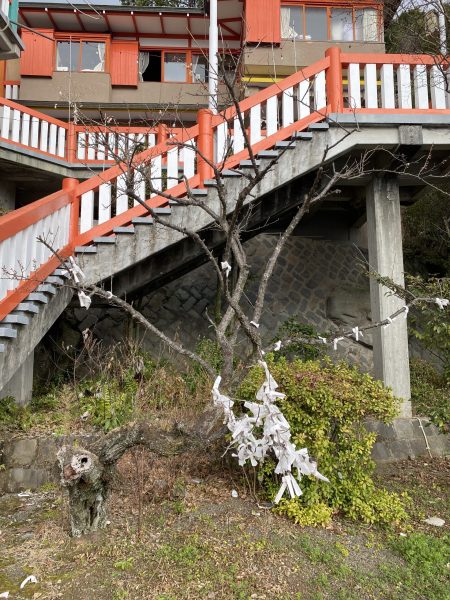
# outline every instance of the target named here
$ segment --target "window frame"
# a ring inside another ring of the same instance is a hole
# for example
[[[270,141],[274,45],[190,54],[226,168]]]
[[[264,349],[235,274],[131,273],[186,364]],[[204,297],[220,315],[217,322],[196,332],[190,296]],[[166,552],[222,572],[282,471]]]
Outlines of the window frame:
[[[139,46],[138,51],[141,52],[149,52],[156,51],[161,52],[161,83],[177,84],[190,83],[196,83],[206,85],[208,82],[196,81],[193,79],[192,66],[193,62],[192,61],[193,56],[199,55],[205,57],[207,61],[207,54],[198,50],[193,50],[190,48],[182,48],[178,47],[172,48],[163,48],[155,46]],[[186,79],[182,81],[165,80],[165,54],[182,54],[186,55]],[[139,83],[145,83],[144,81]]]
[[[65,73],[69,72],[76,73],[110,73],[110,49],[111,35],[101,34],[71,33],[59,33],[55,32],[54,37],[55,41],[54,64],[54,72]],[[82,63],[82,53],[83,43],[88,42],[105,43],[105,50],[104,67],[103,71],[85,70],[81,69]],[[77,63],[77,69],[72,71],[59,70],[57,61],[58,51],[58,42],[71,42],[80,44],[79,53]]]
[[[302,1],[300,2],[292,0],[283,0],[281,4],[281,9],[286,8],[299,8],[301,11],[301,20],[303,28],[303,40],[294,40],[300,42],[327,42],[350,43],[364,43],[362,44],[382,43],[382,11],[378,3],[360,3],[351,4],[343,2],[337,2],[332,4],[324,2],[310,2]],[[307,40],[305,39],[308,34],[306,30],[306,8],[322,8],[326,9],[327,26],[327,40]],[[356,10],[372,9],[376,11],[377,15],[377,41],[356,40]],[[353,38],[351,42],[347,40],[334,40],[331,36],[331,11],[334,9],[343,9],[352,11],[352,34]],[[282,37],[281,18],[280,19],[280,36],[282,41],[290,40],[293,38],[286,38]]]

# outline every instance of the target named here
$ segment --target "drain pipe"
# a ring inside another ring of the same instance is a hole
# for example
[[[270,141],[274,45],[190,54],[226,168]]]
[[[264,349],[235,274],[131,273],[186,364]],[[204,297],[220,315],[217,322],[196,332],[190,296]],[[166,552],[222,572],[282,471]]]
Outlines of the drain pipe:
[[[209,104],[209,108],[213,114],[217,114],[218,110],[218,11],[217,0],[210,0],[209,5],[209,17],[210,21],[209,26],[209,69],[208,82]]]

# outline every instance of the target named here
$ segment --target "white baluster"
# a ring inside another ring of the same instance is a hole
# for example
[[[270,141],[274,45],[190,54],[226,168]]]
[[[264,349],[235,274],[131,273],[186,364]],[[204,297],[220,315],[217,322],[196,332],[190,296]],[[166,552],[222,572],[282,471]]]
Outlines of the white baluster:
[[[216,131],[216,163],[222,163],[225,159],[227,155],[228,147],[228,126],[226,120],[217,126]]]
[[[7,139],[9,139],[10,122],[11,118],[11,108],[5,105],[3,107],[2,117],[1,132],[1,137]]]
[[[158,192],[162,190],[162,158],[160,154],[151,160],[150,177],[151,183],[153,188],[158,191],[151,194],[151,197],[156,196]]]
[[[49,143],[49,149],[48,151],[52,154],[56,155],[57,137],[57,125],[55,124],[50,124]]]
[[[178,183],[178,147],[172,147],[167,153],[167,189],[176,186]]]
[[[426,65],[416,65],[414,69],[414,94],[415,108],[424,109],[429,109],[428,90],[427,73],[427,69]]]
[[[410,66],[406,64],[400,64],[397,70],[397,79],[399,108],[404,109],[412,109],[411,79]]]
[[[111,219],[111,184],[108,182],[99,186],[99,209],[98,220],[99,224],[106,222]]]
[[[381,102],[382,108],[391,109],[395,108],[395,100],[394,79],[393,64],[383,64],[381,68]]]
[[[315,109],[320,110],[326,107],[326,86],[325,71],[322,71],[315,75],[314,82],[314,91]]]
[[[127,177],[127,173],[122,173],[117,177],[116,184],[117,189],[116,192],[116,213],[117,215],[127,211],[128,209],[128,202],[127,183],[128,179]]]
[[[432,104],[432,108],[437,109],[446,109],[446,82],[445,75],[443,72],[443,67],[435,65],[431,67],[430,77],[431,99]]]
[[[377,76],[376,64],[366,64],[364,72],[365,103],[365,108],[378,108]]]
[[[150,133],[148,136],[148,147],[154,147],[156,143],[156,136],[154,133]]]
[[[31,147],[36,148],[38,148],[39,142],[39,119],[36,117],[32,117],[31,122]]]
[[[94,133],[89,133],[88,136],[87,140],[88,146],[87,150],[88,156],[88,160],[95,160],[96,156],[96,134]]]
[[[266,106],[266,136],[268,137],[274,134],[278,131],[278,99],[276,95],[267,99]]]
[[[361,108],[361,96],[360,73],[360,65],[357,63],[353,63],[348,65],[348,77],[349,81],[348,88],[348,100],[349,108],[354,109]]]
[[[77,137],[77,159],[82,160],[84,160],[85,156],[86,148],[86,133],[82,132],[78,132]]]
[[[17,100],[19,95],[19,86],[17,85],[13,85],[12,88],[12,98],[13,100]]]
[[[106,155],[105,140],[106,134],[102,132],[101,131],[98,135],[97,157],[98,160],[105,160]]]
[[[64,127],[59,127],[58,130],[57,154],[60,157],[64,158],[66,155],[66,150],[65,146],[66,138],[66,131]]]
[[[80,220],[80,233],[84,233],[92,228],[94,224],[94,190],[89,191],[84,193],[81,197]]]
[[[300,82],[298,86],[298,96],[297,100],[298,106],[298,119],[300,120],[310,115],[310,83],[308,79],[307,79]]]
[[[195,142],[192,140],[191,142],[187,142],[191,147],[186,146],[184,149],[183,158],[183,170],[184,176],[188,179],[194,177],[195,173],[195,160],[196,156],[195,147]]]
[[[13,86],[12,86],[9,84],[8,83],[5,87],[5,98],[11,100],[13,97]]]
[[[261,132],[261,105],[259,104],[250,109],[250,144],[252,145],[256,143],[262,139]]]
[[[292,87],[283,91],[282,98],[282,126],[287,127],[294,123],[294,93]]]
[[[245,144],[245,140],[240,121],[237,115],[234,117],[234,121],[233,128],[234,126],[233,145],[233,153],[236,154],[244,150]],[[241,116],[244,118],[244,115]]]
[[[117,144],[118,150],[117,149],[118,156],[121,160],[122,159],[126,156],[127,148],[127,143],[126,136],[123,134],[118,134],[117,138],[118,138]]]
[[[146,183],[144,175],[139,171],[134,171],[134,192],[139,199],[144,203],[146,199]],[[134,206],[141,204],[135,198],[134,202]],[[169,183],[168,186],[169,188]]]
[[[27,112],[22,114],[21,134],[20,143],[26,146],[30,145],[29,144],[30,132],[30,116]]]
[[[21,118],[21,112],[18,110],[14,109],[13,111],[12,122],[12,134],[11,139],[15,142],[19,142],[20,140]]]
[[[48,151],[48,135],[49,123],[46,121],[41,120],[40,137],[40,142],[39,147],[41,151],[46,152]]]
[[[114,160],[116,157],[117,148],[116,150],[117,141],[117,136],[115,133],[111,133],[109,134],[108,135],[108,160]]]

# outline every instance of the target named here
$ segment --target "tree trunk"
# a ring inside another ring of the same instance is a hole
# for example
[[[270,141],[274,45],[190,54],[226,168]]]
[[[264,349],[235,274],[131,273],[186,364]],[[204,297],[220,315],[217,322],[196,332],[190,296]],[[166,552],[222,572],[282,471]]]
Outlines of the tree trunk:
[[[107,519],[106,502],[109,496],[112,477],[116,463],[127,450],[137,445],[141,445],[160,456],[172,456],[199,446],[203,447],[222,436],[223,428],[217,429],[218,419],[224,417],[218,411],[209,409],[192,429],[180,427],[175,431],[169,432],[151,427],[146,423],[133,423],[113,430],[89,449],[72,446],[63,446],[57,455],[61,476],[61,484],[68,489],[71,530],[73,536],[77,537],[93,532],[106,526]]]

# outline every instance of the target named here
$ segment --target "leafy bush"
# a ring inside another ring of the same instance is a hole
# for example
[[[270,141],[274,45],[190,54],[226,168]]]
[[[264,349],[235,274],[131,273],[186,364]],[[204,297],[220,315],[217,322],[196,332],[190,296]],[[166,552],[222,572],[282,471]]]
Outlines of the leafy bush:
[[[318,339],[318,332],[310,325],[298,321],[296,317],[291,317],[280,326],[278,335],[281,340],[287,339],[292,341],[285,343],[281,349],[277,354],[277,357],[284,356],[300,358],[304,360],[312,360],[317,359],[325,354],[324,348],[316,344],[308,343],[308,339]]]
[[[327,524],[333,513],[340,512],[348,517],[370,523],[393,524],[407,519],[402,499],[397,495],[375,487],[372,476],[375,465],[371,458],[371,450],[375,441],[375,434],[367,432],[363,424],[364,419],[371,416],[384,422],[390,422],[397,413],[398,405],[391,392],[371,377],[343,363],[335,365],[328,360],[323,362],[294,360],[290,363],[284,358],[275,363],[269,355],[269,367],[286,398],[279,402],[279,406],[290,424],[293,441],[298,448],[306,447],[317,462],[319,471],[331,480],[329,484],[305,476],[301,482],[303,497],[281,501],[277,510],[303,525]],[[264,378],[262,370],[255,366],[239,390],[239,396],[248,400],[253,399]],[[259,477],[268,496],[273,498],[281,482],[273,473],[273,465],[266,464]]]
[[[411,399],[416,414],[430,417],[433,423],[445,432],[450,431],[450,389],[449,382],[443,374],[439,374],[430,363],[418,358],[411,359]]]

